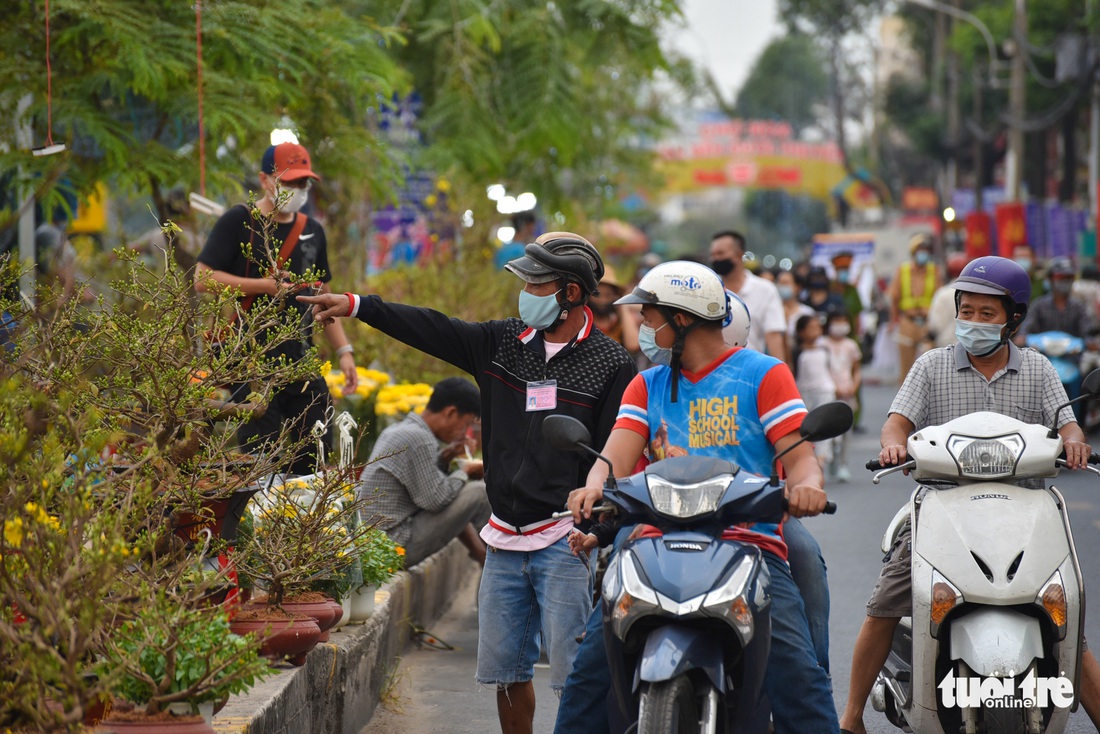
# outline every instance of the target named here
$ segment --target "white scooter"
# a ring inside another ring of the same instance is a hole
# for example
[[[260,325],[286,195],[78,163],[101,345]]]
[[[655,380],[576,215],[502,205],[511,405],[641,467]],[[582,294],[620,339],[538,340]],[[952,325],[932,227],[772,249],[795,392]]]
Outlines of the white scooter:
[[[1027,489],[1014,483],[1024,479],[1054,477],[1064,465],[1062,440],[1052,428],[1023,423],[998,413],[978,412],[914,433],[907,441],[908,462],[879,472],[874,478],[876,485],[885,475],[907,469],[921,486],[891,523],[881,546],[888,553],[906,522],[912,524],[912,618],[903,618],[895,634],[891,652],[874,686],[870,702],[898,728],[922,734],[1054,734],[1065,730],[1070,712],[1076,708],[1084,608],[1083,584],[1064,499],[1057,489]],[[1087,376],[1082,388],[1086,395],[1100,393],[1099,369]],[[1093,454],[1088,463],[1100,463],[1100,456]],[[884,469],[874,460],[868,469]]]

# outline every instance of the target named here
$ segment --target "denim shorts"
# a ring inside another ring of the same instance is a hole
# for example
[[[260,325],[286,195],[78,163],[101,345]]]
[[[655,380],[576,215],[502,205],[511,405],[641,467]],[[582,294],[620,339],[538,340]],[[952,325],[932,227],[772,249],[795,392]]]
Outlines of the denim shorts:
[[[560,693],[571,670],[591,607],[592,579],[587,558],[573,556],[566,536],[550,546],[539,551],[507,551],[489,547],[479,590],[479,636],[476,680],[479,684],[501,686],[531,681],[540,652],[540,635],[549,657],[552,689]]]

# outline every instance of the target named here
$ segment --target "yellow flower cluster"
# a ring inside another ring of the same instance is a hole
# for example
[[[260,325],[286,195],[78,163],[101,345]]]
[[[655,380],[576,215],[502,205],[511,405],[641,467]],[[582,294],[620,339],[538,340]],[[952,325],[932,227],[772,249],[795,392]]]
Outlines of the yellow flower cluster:
[[[394,416],[412,411],[422,413],[429,400],[432,390],[431,386],[423,383],[405,383],[386,387],[379,391],[376,401],[375,413],[380,416]]]
[[[358,383],[356,390],[352,395],[362,398],[367,398],[374,394],[376,390],[389,384],[391,380],[390,374],[377,370],[369,369],[362,367],[357,367]],[[330,362],[326,362],[322,367],[322,372],[331,396],[335,401],[347,397],[344,392],[345,380],[342,371],[333,368]]]
[[[3,531],[5,542],[12,547],[18,548],[22,546],[28,524],[37,524],[56,532],[61,530],[59,520],[45,511],[41,506],[34,502],[27,502],[23,508],[28,517],[28,523],[24,523],[24,519],[18,516],[4,521]]]

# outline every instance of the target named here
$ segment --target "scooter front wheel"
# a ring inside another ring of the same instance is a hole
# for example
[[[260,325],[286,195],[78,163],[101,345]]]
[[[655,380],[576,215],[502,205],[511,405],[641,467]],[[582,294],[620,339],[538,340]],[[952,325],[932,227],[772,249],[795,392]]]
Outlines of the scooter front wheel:
[[[670,680],[645,684],[640,695],[638,734],[683,734],[700,732],[700,709],[694,685],[688,675],[680,675]]]

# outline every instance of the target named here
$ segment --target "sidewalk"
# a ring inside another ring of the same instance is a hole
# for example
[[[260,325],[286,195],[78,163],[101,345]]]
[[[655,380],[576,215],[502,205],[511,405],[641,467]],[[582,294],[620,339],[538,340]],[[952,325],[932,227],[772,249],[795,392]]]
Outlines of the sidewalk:
[[[434,649],[411,641],[405,648],[395,675],[382,693],[382,702],[361,734],[422,734],[426,732],[467,731],[499,732],[494,689],[478,686],[475,681],[477,645],[477,598],[478,574],[472,574],[455,599],[451,610],[429,629],[435,638],[457,648],[452,651]],[[551,690],[548,669],[537,665],[534,678],[536,709],[533,731],[553,732],[558,702]]]

